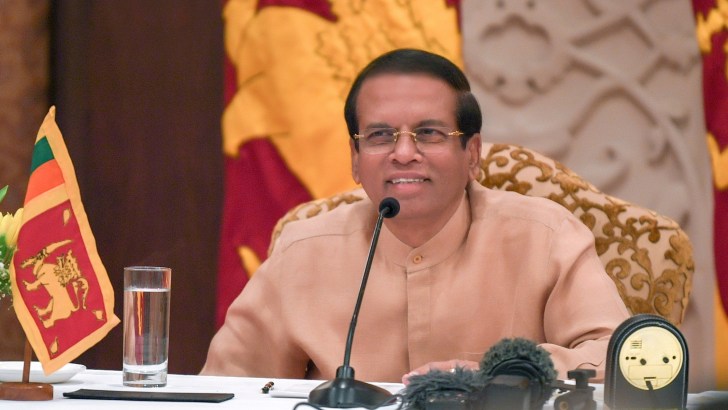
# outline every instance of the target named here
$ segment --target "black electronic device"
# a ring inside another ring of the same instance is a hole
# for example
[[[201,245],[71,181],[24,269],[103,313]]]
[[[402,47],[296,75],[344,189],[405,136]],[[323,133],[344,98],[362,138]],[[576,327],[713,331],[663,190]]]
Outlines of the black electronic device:
[[[404,392],[404,405],[406,409],[419,410],[466,410],[511,409],[540,410],[552,394],[556,373],[549,353],[532,341],[521,338],[503,339],[486,352],[481,361],[479,370],[456,368],[451,372],[435,370],[422,375],[412,376]]]
[[[615,329],[609,343],[607,357],[604,398],[606,406],[612,410],[647,409],[685,409],[687,402],[688,376],[688,346],[683,336],[675,326],[662,317],[649,314],[639,314],[628,319]]]
[[[594,387],[588,385],[588,379],[596,376],[596,371],[593,369],[575,369],[567,372],[568,378],[576,380],[573,385],[558,381],[552,385],[562,391],[567,391],[559,395],[555,398],[553,407],[557,410],[596,410],[597,404],[593,397]]]
[[[338,368],[334,379],[323,383],[310,392],[308,402],[319,406],[335,408],[373,407],[382,404],[392,396],[390,392],[380,387],[357,380],[354,376],[354,370],[349,364],[354,334],[361,305],[379,236],[384,218],[391,218],[397,215],[400,209],[398,200],[388,197],[380,202],[378,215],[358,295],[349,329],[344,356],[343,365]]]

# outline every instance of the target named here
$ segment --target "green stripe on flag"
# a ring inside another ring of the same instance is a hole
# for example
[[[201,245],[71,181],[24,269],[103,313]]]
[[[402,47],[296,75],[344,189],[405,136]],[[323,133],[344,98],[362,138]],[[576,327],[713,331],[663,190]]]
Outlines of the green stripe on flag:
[[[37,141],[34,147],[32,158],[31,168],[30,170],[31,174],[40,166],[46,162],[54,159],[53,153],[48,141],[46,137],[44,137]]]

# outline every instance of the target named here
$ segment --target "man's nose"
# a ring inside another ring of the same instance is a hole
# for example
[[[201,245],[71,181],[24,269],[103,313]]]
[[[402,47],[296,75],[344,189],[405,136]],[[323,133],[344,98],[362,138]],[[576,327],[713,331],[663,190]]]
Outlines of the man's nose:
[[[411,161],[416,156],[420,153],[414,138],[415,134],[408,131],[400,131],[396,142],[395,143],[393,153],[396,160],[403,163]]]

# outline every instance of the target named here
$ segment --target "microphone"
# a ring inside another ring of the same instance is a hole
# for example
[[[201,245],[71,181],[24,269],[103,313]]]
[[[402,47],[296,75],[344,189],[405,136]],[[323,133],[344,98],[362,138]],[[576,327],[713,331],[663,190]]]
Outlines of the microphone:
[[[405,408],[422,410],[437,409],[540,409],[550,397],[553,390],[551,386],[557,375],[549,353],[532,341],[522,338],[502,339],[482,357],[479,370],[470,370],[456,367],[453,372],[435,370],[423,375],[412,376],[404,392]]]
[[[387,197],[380,202],[378,215],[358,295],[350,325],[344,355],[343,365],[338,368],[334,379],[323,383],[310,392],[308,402],[319,406],[335,408],[372,407],[380,405],[392,397],[390,392],[382,388],[354,379],[354,369],[349,365],[354,334],[360,309],[379,236],[384,218],[391,218],[397,215],[400,208],[399,203],[395,198]]]
[[[380,214],[385,218],[391,218],[395,216],[399,213],[400,207],[399,201],[392,197],[387,197],[380,202],[379,209]],[[379,231],[381,228],[381,224],[378,220]],[[376,242],[372,245],[376,246]],[[377,237],[379,232],[376,232]]]
[[[556,379],[557,374],[549,353],[532,341],[522,338],[504,339],[492,347],[484,356],[480,364],[480,371],[484,377],[493,377],[484,392],[486,402],[491,404],[492,408],[512,408],[512,406],[501,406],[514,398],[514,393],[518,394],[518,390],[523,390],[524,395],[524,401],[529,401],[529,409],[541,409],[546,401],[551,397],[553,390],[552,384]],[[511,386],[509,394],[505,394],[504,386]]]

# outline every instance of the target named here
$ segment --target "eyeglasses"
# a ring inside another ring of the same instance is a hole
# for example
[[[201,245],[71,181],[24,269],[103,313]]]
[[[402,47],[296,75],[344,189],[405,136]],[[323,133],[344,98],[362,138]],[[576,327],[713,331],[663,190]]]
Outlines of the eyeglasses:
[[[465,133],[457,130],[451,131],[442,127],[433,127],[429,126],[416,128],[411,131],[400,131],[395,128],[372,128],[366,129],[360,134],[354,134],[353,137],[359,144],[360,150],[366,153],[375,154],[379,154],[392,152],[397,141],[400,135],[407,135],[411,136],[418,150],[424,153],[428,153],[441,152],[447,148],[447,144],[443,144],[451,137],[459,137]]]

